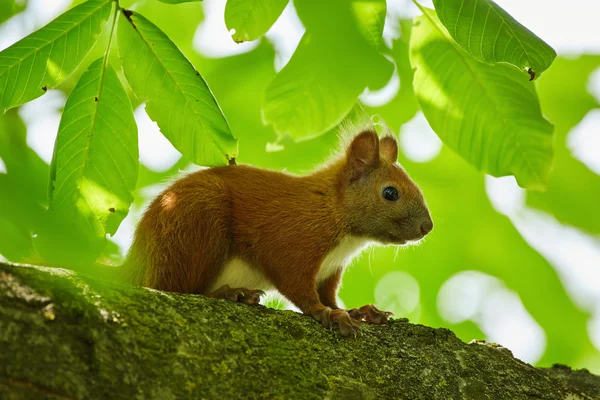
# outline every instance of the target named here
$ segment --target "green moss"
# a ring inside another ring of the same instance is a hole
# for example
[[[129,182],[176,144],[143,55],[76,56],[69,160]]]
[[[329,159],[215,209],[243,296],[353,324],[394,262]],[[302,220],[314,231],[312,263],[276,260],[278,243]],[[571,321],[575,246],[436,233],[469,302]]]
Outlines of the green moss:
[[[312,319],[290,311],[278,311],[259,306],[254,307],[192,295],[184,295],[126,286],[80,276],[58,269],[0,264],[0,389],[14,398],[65,398],[158,399],[181,398],[226,399],[338,399],[424,398],[431,399],[480,398],[524,399],[534,396],[546,399],[564,399],[568,394],[600,398],[600,379],[586,372],[555,368],[546,370],[536,369],[512,357],[510,353],[486,346],[464,344],[450,331],[395,321],[385,326],[365,326],[357,338],[341,338],[338,331],[325,329]]]

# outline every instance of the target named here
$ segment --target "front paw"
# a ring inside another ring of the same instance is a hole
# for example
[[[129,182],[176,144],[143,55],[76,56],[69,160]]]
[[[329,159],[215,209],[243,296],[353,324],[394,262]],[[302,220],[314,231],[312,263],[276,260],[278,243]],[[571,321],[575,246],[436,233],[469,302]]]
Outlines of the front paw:
[[[386,324],[393,314],[394,313],[380,310],[372,304],[368,304],[359,308],[355,308],[348,311],[349,315],[356,320],[360,321],[364,319],[366,322],[376,324]]]
[[[356,335],[360,330],[360,321],[351,317],[346,310],[338,309],[333,310],[329,307],[325,307],[312,313],[313,318],[322,323],[326,327],[332,327],[332,322],[336,322],[339,328],[341,335],[345,337],[352,335]]]
[[[330,317],[332,321],[336,321],[338,325],[341,335],[345,337],[352,335],[355,336],[360,330],[360,320],[355,319],[351,317],[349,313],[345,310],[340,309],[336,309],[331,312]]]
[[[331,322],[330,315],[332,311],[333,310],[329,307],[325,307],[318,309],[311,312],[312,317],[319,322],[324,326],[328,328],[331,327]]]

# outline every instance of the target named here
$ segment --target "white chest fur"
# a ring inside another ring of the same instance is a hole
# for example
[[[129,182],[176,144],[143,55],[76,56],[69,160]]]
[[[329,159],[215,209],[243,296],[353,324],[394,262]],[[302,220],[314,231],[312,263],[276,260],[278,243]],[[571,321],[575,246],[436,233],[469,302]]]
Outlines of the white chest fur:
[[[369,240],[354,236],[346,236],[335,248],[331,250],[325,258],[321,266],[317,276],[317,282],[320,282],[326,279],[335,273],[338,269],[346,267],[351,262],[353,258],[360,253],[363,249],[369,245]]]
[[[225,285],[228,285],[232,288],[242,288],[254,290],[261,290],[266,291],[274,288],[267,278],[258,270],[250,266],[244,261],[234,257],[224,268],[217,280],[210,289],[211,292],[216,290]]]
[[[216,281],[211,287],[210,292],[214,291],[225,285],[228,285],[233,288],[243,288],[255,290],[269,290],[274,289],[273,284],[257,269],[250,266],[244,261],[234,257],[224,268],[222,272]],[[317,283],[321,282],[335,273],[338,269],[343,268],[362,250],[369,245],[369,240],[352,236],[347,236],[333,249],[328,253],[321,265],[317,277]]]

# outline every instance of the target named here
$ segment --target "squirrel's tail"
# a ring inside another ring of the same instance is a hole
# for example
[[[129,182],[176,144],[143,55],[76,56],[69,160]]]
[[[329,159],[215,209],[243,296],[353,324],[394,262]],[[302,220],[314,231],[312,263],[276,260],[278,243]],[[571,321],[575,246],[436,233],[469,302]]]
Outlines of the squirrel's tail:
[[[147,276],[147,267],[149,253],[143,249],[140,249],[140,243],[135,239],[122,265],[118,268],[120,271],[118,278],[118,280],[125,283],[144,286],[148,286],[151,284],[148,280]]]

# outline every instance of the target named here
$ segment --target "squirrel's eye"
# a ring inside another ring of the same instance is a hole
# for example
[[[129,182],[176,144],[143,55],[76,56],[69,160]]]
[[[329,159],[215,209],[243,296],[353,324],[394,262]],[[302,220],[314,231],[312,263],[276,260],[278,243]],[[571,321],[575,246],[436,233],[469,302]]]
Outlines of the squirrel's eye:
[[[385,199],[391,201],[397,201],[399,197],[399,194],[397,189],[391,186],[389,187],[384,188],[382,193]]]

